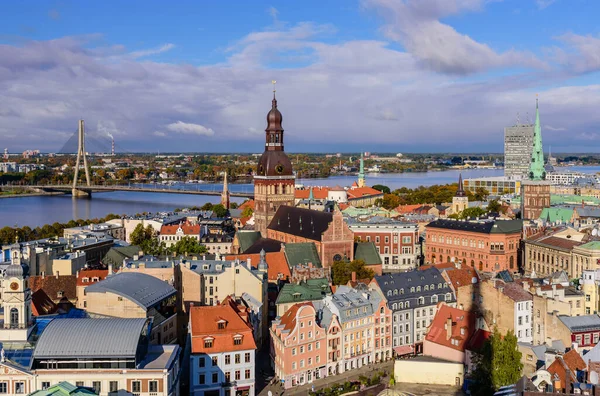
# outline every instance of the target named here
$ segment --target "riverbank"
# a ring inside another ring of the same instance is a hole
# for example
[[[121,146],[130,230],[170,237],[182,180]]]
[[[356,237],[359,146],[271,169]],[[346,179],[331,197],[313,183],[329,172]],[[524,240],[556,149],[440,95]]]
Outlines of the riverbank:
[[[3,198],[23,198],[27,197],[46,196],[50,196],[63,195],[66,193],[60,192],[40,192],[22,193],[6,194],[4,192],[0,193],[0,199]]]

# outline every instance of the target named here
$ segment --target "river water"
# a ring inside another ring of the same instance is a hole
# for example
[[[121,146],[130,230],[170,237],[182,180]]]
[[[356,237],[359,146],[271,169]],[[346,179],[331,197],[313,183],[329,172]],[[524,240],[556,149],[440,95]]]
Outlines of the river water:
[[[220,196],[181,195],[175,194],[126,192],[108,192],[104,193],[95,193],[91,199],[73,199],[70,195],[9,198],[0,198],[0,228],[7,226],[26,226],[34,227],[55,222],[67,222],[72,219],[100,218],[110,213],[132,215],[137,213],[171,211],[177,208],[200,206],[207,202],[216,203],[220,202]],[[423,185],[446,184],[456,182],[460,173],[466,178],[493,176],[502,176],[503,169],[473,169],[469,170],[453,170],[411,173],[389,174],[366,174],[367,185],[383,184],[393,189],[404,187],[413,188]],[[324,179],[301,179],[296,182],[308,186],[349,186],[356,180],[356,176],[335,176]],[[222,184],[203,184],[177,185],[169,188],[178,188],[222,191]],[[252,184],[230,184],[230,192],[253,192]],[[574,167],[571,169],[589,173],[600,172],[600,167]],[[232,198],[232,202],[243,202],[242,198]]]

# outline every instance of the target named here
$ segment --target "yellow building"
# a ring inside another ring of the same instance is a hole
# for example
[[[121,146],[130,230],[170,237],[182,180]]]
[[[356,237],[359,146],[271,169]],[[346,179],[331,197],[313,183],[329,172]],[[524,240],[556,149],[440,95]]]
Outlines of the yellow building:
[[[412,359],[403,359],[395,360],[394,369],[394,378],[396,383],[408,383],[459,386],[463,385],[464,373],[464,362],[453,362],[428,356],[419,356]]]

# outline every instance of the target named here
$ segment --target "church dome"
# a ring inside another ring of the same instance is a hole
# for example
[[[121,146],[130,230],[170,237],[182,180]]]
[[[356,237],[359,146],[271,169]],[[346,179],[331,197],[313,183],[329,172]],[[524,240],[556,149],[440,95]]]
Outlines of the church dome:
[[[5,277],[12,277],[23,278],[27,276],[29,271],[29,266],[25,264],[13,264],[9,266],[8,266],[5,271]]]
[[[293,172],[292,163],[284,151],[265,151],[260,157],[257,168],[257,176],[292,176]]]
[[[277,102],[274,97],[272,105],[272,109],[268,112],[267,117],[267,131],[282,131],[282,116],[281,112],[277,108]]]

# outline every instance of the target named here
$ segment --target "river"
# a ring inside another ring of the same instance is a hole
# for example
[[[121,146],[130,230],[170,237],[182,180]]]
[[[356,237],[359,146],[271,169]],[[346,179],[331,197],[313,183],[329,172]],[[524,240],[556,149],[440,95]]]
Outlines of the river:
[[[56,222],[67,222],[72,219],[100,218],[110,213],[131,215],[142,212],[152,212],[171,211],[177,208],[200,206],[207,202],[217,203],[221,200],[219,196],[180,195],[174,194],[123,192],[94,193],[93,199],[73,199],[70,195],[21,197],[0,199],[0,228],[6,226],[27,226],[34,227]],[[454,170],[391,174],[366,174],[367,185],[383,184],[391,188],[427,186],[438,184],[446,184],[456,182],[460,173],[466,178],[493,176],[502,176],[503,169],[472,169],[468,170]],[[334,176],[326,179],[301,179],[296,182],[308,186],[349,186],[356,180],[356,176]],[[177,185],[171,188],[199,189],[221,191],[222,184],[208,184]],[[239,192],[252,192],[252,184],[230,184],[230,191]],[[600,166],[594,167],[574,167],[570,169],[590,173],[600,172]],[[243,202],[242,198],[232,198],[232,202]]]

